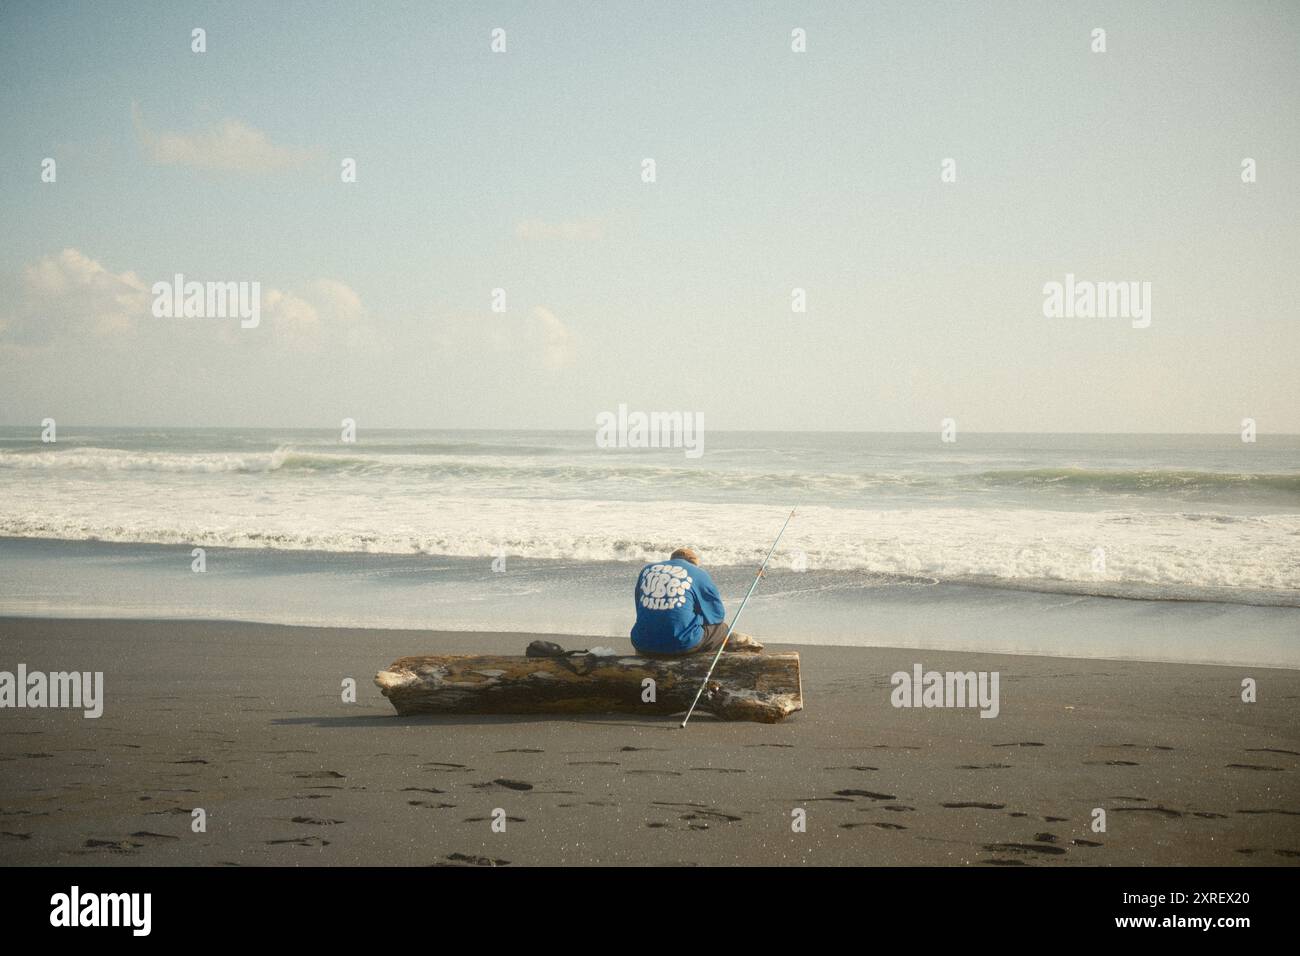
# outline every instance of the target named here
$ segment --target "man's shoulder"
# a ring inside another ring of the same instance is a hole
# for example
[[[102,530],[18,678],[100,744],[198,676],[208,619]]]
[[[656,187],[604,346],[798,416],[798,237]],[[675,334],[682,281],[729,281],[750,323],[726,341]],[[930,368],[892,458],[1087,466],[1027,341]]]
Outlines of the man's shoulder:
[[[672,573],[676,571],[683,571],[690,577],[701,577],[705,580],[711,581],[711,577],[705,569],[682,559],[665,559],[650,562],[641,567],[639,576],[651,571],[658,571]]]
[[[679,559],[666,559],[652,561],[644,565],[641,570],[644,571],[654,569],[662,569],[676,567],[681,567],[686,564]]]
[[[703,569],[682,559],[664,559],[666,560],[653,561],[643,566],[638,573],[638,579],[649,573],[657,573],[666,574],[676,578],[689,578],[695,580],[702,579],[711,583],[711,579]]]
[[[705,568],[697,566],[691,566],[690,573],[695,576],[710,584],[713,584],[711,576]]]

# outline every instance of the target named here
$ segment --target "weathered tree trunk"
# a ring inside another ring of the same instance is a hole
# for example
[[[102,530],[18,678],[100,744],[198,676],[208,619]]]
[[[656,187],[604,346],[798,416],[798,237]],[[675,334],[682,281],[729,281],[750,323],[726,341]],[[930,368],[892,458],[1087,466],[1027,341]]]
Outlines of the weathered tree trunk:
[[[711,653],[662,660],[632,656],[601,656],[585,653],[559,657],[490,656],[418,656],[401,658],[375,676],[375,682],[400,714],[432,713],[439,714],[564,714],[614,712],[667,715],[685,711],[690,705],[712,661]],[[771,654],[723,653],[698,707],[726,720],[776,722],[803,707],[798,653]],[[646,679],[653,680],[653,701],[646,700],[650,695]]]

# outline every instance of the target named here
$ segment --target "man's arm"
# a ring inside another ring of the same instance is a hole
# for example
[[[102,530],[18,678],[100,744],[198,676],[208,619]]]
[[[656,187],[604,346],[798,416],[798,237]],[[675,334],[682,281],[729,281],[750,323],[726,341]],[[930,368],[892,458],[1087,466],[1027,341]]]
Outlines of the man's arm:
[[[701,569],[701,573],[695,575],[695,584],[693,588],[697,608],[701,614],[706,625],[721,623],[725,621],[726,615],[725,607],[718,591],[710,576]]]

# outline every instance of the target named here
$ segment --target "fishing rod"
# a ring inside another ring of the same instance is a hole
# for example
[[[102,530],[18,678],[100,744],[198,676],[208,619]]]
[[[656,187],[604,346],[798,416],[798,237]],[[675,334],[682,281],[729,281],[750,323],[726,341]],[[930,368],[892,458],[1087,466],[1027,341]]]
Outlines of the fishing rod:
[[[685,728],[706,687],[742,612],[747,602],[754,592],[775,549],[795,512],[793,507],[774,541],[745,597],[742,601],[719,647],[697,694],[685,718],[680,726]]]

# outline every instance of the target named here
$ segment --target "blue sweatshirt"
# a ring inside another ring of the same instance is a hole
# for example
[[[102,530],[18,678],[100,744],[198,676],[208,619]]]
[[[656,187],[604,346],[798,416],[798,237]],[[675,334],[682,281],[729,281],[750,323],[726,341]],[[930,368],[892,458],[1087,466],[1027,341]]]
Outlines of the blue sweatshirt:
[[[724,622],[726,612],[717,588],[707,572],[682,558],[647,564],[639,574],[634,592],[636,611],[636,622],[631,631],[631,640],[636,649],[653,653],[670,654],[689,652],[703,641],[703,626]]]

